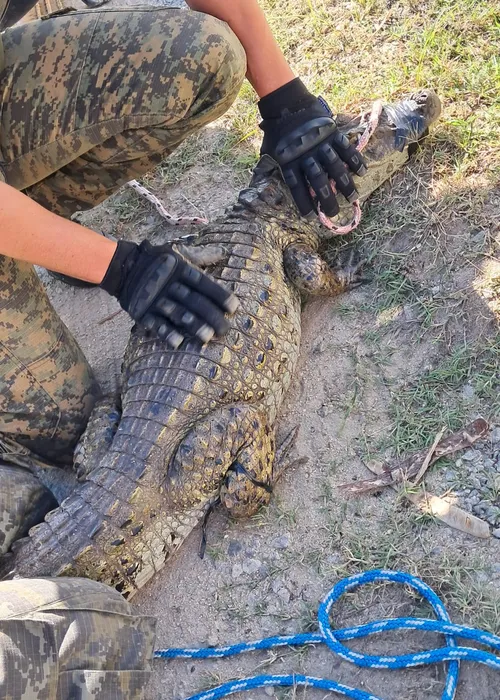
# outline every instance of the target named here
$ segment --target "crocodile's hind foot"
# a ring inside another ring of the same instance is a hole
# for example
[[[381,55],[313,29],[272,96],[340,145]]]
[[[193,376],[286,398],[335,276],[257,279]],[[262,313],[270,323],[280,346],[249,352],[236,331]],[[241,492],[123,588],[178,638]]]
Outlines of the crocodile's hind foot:
[[[164,486],[167,497],[175,513],[195,507],[197,503],[203,504],[212,494],[211,503],[218,496],[233,517],[248,517],[270,499],[272,470],[275,450],[274,443],[274,433],[264,416],[252,406],[236,404],[217,410],[195,425],[179,446],[174,457],[169,465]]]
[[[79,480],[84,480],[94,468],[98,466],[111,445],[121,417],[121,413],[117,397],[107,397],[98,400],[91,414],[85,431],[74,451],[73,466]]]

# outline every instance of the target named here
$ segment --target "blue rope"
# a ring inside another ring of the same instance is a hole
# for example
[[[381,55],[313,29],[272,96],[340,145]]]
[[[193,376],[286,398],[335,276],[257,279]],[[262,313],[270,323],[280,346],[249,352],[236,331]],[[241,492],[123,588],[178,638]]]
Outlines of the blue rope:
[[[248,643],[241,643],[218,648],[170,649],[155,651],[153,657],[162,659],[185,658],[203,659],[228,657],[245,652],[293,645],[326,644],[334,654],[360,667],[384,669],[400,669],[449,661],[449,665],[442,700],[453,700],[457,689],[460,659],[472,661],[500,670],[500,656],[467,646],[457,646],[456,638],[468,639],[500,652],[500,637],[468,626],[453,624],[441,600],[431,588],[418,578],[406,573],[381,570],[374,570],[343,579],[332,588],[321,603],[318,612],[319,633],[308,633],[285,636],[276,636]],[[332,606],[347,592],[373,582],[393,582],[411,587],[430,603],[438,619],[402,618],[382,620],[341,630],[332,630],[329,617]],[[401,629],[416,629],[444,634],[447,645],[424,652],[387,656],[366,655],[352,651],[341,641],[361,638],[387,631]],[[333,680],[317,678],[298,674],[288,675],[263,675],[230,682],[192,696],[186,700],[215,700],[226,697],[234,693],[267,686],[310,686],[337,693],[355,700],[382,700],[378,696],[346,686]]]

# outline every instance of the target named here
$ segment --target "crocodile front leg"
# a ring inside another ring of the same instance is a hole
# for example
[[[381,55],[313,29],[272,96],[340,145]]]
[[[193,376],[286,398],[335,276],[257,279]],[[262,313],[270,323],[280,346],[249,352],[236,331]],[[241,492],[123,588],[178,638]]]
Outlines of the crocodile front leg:
[[[335,296],[362,283],[361,270],[364,263],[354,251],[349,254],[348,259],[339,263],[336,267],[332,267],[317,253],[305,245],[297,244],[287,247],[284,253],[284,263],[287,276],[295,287],[306,296]]]

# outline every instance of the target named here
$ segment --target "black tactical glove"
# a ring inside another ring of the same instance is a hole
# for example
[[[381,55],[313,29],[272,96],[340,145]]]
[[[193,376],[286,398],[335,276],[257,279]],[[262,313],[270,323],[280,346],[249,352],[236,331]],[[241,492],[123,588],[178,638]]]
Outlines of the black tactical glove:
[[[329,183],[330,179],[334,181],[337,189],[350,203],[359,198],[348,168],[360,177],[366,173],[366,167],[361,155],[338,130],[332,114],[324,101],[313,96],[305,87],[300,79],[296,78],[260,100],[259,109],[263,120],[259,127],[265,132],[260,154],[268,154],[280,165],[283,175],[301,214],[305,216],[316,210],[309,189],[310,185],[324,213],[328,216],[337,215],[339,208],[335,195]]]
[[[215,335],[224,335],[230,327],[224,313],[234,313],[239,303],[235,296],[185,260],[171,245],[153,246],[146,241],[139,245],[119,240],[116,251],[100,286],[110,294],[118,299],[123,309],[149,333],[167,341],[170,346],[176,348],[181,344],[184,335],[195,336],[207,343]]]

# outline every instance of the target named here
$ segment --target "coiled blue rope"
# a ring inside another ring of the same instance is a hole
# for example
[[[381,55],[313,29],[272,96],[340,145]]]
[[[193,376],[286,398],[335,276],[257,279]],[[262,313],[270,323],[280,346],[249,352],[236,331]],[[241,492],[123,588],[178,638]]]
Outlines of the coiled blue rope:
[[[248,643],[240,643],[225,647],[189,649],[170,649],[155,651],[154,657],[163,659],[184,658],[219,658],[232,656],[245,652],[290,645],[325,644],[338,656],[361,667],[383,669],[399,669],[450,661],[442,700],[453,700],[457,688],[460,660],[475,661],[500,671],[500,656],[470,647],[457,645],[456,638],[468,639],[500,652],[500,637],[471,627],[453,624],[441,600],[431,588],[418,578],[409,574],[384,570],[374,570],[343,579],[332,588],[321,603],[318,612],[319,633],[309,633],[286,636],[276,636]],[[345,593],[367,584],[376,582],[391,582],[410,586],[430,603],[438,619],[402,618],[381,620],[354,627],[337,630],[331,628],[329,617],[332,606]],[[443,633],[448,645],[423,652],[390,656],[379,656],[356,653],[345,646],[342,641],[361,638],[387,631],[399,629],[414,629]],[[377,696],[358,689],[352,688],[332,680],[296,674],[292,675],[261,675],[227,683],[192,696],[187,700],[218,700],[234,693],[267,686],[288,686],[299,685],[315,687],[340,694],[355,700],[383,700]]]

